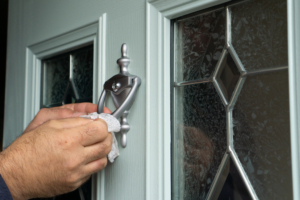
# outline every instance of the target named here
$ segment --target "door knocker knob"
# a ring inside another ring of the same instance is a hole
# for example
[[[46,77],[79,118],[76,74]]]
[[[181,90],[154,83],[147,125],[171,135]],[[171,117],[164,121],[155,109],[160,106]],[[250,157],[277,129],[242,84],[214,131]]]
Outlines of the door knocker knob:
[[[121,145],[124,149],[127,144],[127,139],[126,135],[130,128],[127,120],[127,116],[136,96],[137,90],[141,83],[141,79],[137,76],[129,74],[128,70],[128,66],[131,60],[127,56],[127,45],[124,43],[121,48],[121,53],[122,57],[117,60],[117,62],[120,67],[120,72],[105,82],[103,91],[99,99],[97,110],[99,114],[103,112],[104,103],[107,91],[110,91],[115,107],[116,105],[116,110],[112,114],[115,118],[120,118],[121,128],[120,132],[122,135],[121,141]]]

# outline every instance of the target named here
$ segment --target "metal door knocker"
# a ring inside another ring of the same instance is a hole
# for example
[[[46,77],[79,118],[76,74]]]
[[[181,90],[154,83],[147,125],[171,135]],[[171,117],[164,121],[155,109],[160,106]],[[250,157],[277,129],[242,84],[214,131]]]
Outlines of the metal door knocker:
[[[127,141],[126,134],[131,129],[127,121],[127,117],[129,113],[129,109],[130,109],[134,101],[137,91],[137,90],[141,83],[141,79],[134,75],[129,74],[128,70],[128,66],[131,60],[127,56],[127,45],[124,43],[121,48],[121,53],[122,57],[117,60],[118,65],[120,66],[120,73],[112,77],[105,82],[103,91],[99,99],[97,110],[98,114],[102,113],[105,99],[107,91],[110,91],[115,107],[116,105],[116,110],[112,114],[115,118],[120,118],[121,129],[120,131],[122,135],[121,140],[121,145],[124,149],[127,145]]]

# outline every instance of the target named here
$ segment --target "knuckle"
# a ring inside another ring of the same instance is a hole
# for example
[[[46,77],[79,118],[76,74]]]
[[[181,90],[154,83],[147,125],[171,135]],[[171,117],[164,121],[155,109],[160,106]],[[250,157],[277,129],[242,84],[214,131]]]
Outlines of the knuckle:
[[[54,119],[50,120],[46,122],[47,126],[51,127],[55,127],[57,124],[57,120],[52,120]]]
[[[96,121],[98,126],[97,126],[102,133],[104,131],[108,133],[108,128],[107,124],[104,120],[100,119],[97,119]]]
[[[49,112],[49,108],[44,108],[40,109],[40,110],[37,115],[43,115],[48,113]]]
[[[76,183],[80,180],[80,176],[76,173],[69,173],[69,175],[67,176],[65,181],[68,186],[73,189],[76,189],[76,185],[77,187]]]

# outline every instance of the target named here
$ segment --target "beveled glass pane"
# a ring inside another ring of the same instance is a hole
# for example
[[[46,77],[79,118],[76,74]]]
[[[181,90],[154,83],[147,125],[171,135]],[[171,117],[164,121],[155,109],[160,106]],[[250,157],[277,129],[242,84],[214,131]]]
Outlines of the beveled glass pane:
[[[93,94],[93,46],[90,46],[73,53],[72,52],[73,60],[73,80],[80,99],[88,98],[92,98]]]
[[[172,198],[182,200],[205,199],[207,195],[226,150],[226,116],[225,109],[217,92],[212,83],[203,83],[205,84],[190,85],[176,88],[174,119],[173,156],[173,160],[172,171],[173,175],[172,188]]]
[[[234,148],[260,200],[261,199],[292,199],[292,187],[291,158],[289,109],[288,70],[283,71],[271,72],[260,75],[256,75],[247,77],[236,103],[233,110],[234,140]]]
[[[228,172],[226,180],[219,195],[218,200],[252,200],[251,196],[250,196],[245,184],[240,175],[232,160],[230,159],[227,163],[226,169],[228,169]]]
[[[225,26],[226,18],[224,9],[195,16],[185,19],[180,20],[175,23],[175,55],[176,75],[175,80],[176,82],[187,81],[198,79],[203,79],[211,77],[217,63],[219,59],[225,43]]]
[[[43,74],[43,107],[48,107],[57,106],[61,105],[63,98],[69,79],[69,56],[68,54],[64,54],[59,56],[53,57],[44,61],[43,62],[44,71]]]
[[[238,55],[246,70],[251,70],[271,67],[286,66],[288,65],[287,36],[287,13],[286,0],[252,0],[230,7],[232,19],[231,23],[232,25],[231,31],[232,33],[232,44]]]
[[[217,80],[224,96],[227,100],[228,101],[230,100],[233,92],[238,81],[240,74],[240,73],[234,61],[229,53],[227,53],[222,62],[219,70],[217,76]]]

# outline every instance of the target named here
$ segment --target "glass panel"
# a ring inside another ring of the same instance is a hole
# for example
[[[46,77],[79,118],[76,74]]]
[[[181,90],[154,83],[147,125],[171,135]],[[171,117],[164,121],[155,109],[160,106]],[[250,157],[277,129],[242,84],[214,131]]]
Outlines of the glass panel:
[[[173,189],[172,198],[189,200],[194,199],[205,199],[218,169],[222,159],[226,150],[226,116],[225,109],[217,92],[212,83],[206,83],[202,84],[192,85],[176,88],[174,123],[174,127],[175,133],[173,141],[174,144],[173,149]]]
[[[281,71],[247,77],[242,90],[238,98],[233,111],[234,137],[234,146],[240,160],[257,194],[260,199],[292,199],[291,158],[289,119],[289,103],[288,80],[288,70]]]
[[[225,182],[218,198],[218,200],[250,200],[252,199],[249,194],[247,189],[241,177],[232,160],[230,158],[230,160],[227,164],[226,168],[230,170],[229,171]]]
[[[228,53],[227,53],[223,60],[217,75],[217,80],[225,98],[229,101],[237,83],[239,78],[240,74],[237,67],[230,54]]]
[[[226,20],[225,13],[224,9],[216,11],[199,15],[178,21],[176,22],[175,27],[175,41],[176,39],[175,53],[176,75],[175,79],[177,82],[193,80],[198,79],[203,79],[211,77],[223,49],[225,42],[225,24]]]
[[[93,46],[90,46],[82,50],[78,51],[74,53],[72,53],[73,59],[73,81],[79,96],[79,99],[84,99],[88,98],[92,99],[93,93]]]
[[[287,44],[287,13],[286,0],[253,0],[231,7],[232,25],[231,31],[232,33],[232,43],[241,61],[246,69],[249,70],[259,69],[271,67],[286,66],[288,65]]]
[[[43,62],[44,70],[43,94],[43,107],[50,107],[57,106],[61,105],[63,98],[69,79],[69,54],[65,54],[48,59]]]

